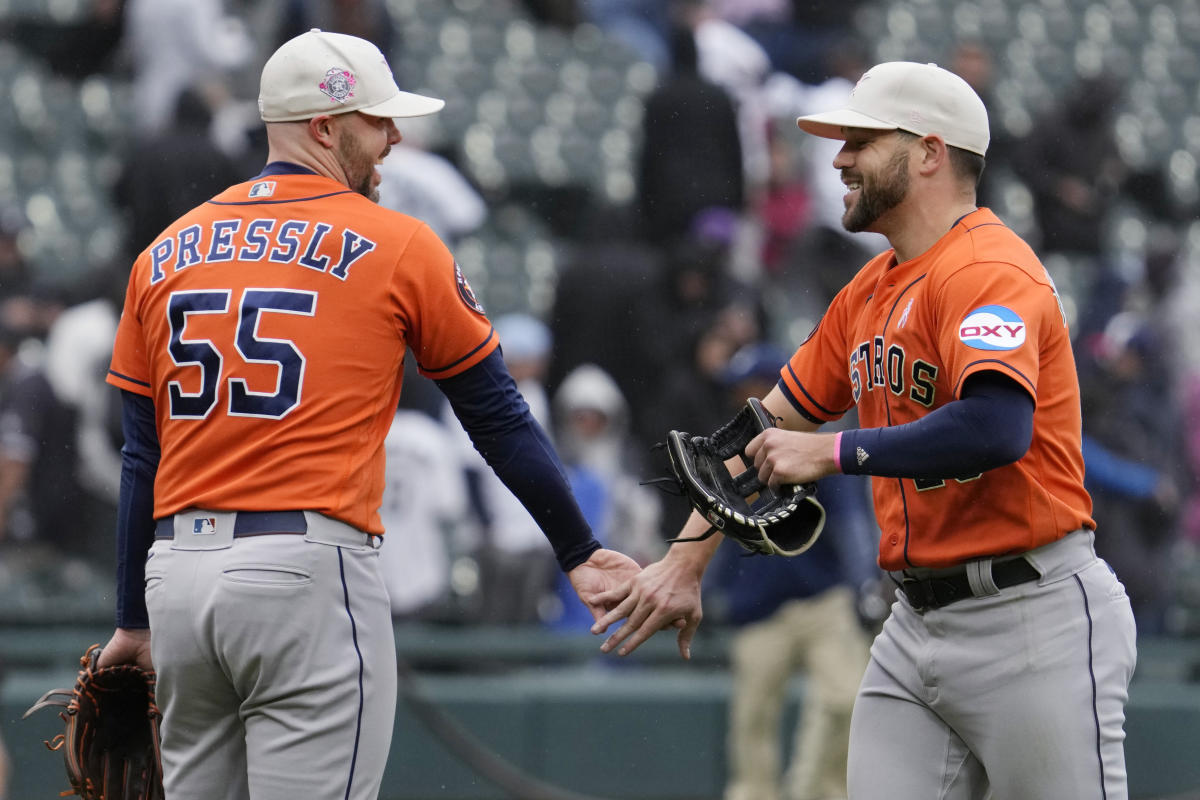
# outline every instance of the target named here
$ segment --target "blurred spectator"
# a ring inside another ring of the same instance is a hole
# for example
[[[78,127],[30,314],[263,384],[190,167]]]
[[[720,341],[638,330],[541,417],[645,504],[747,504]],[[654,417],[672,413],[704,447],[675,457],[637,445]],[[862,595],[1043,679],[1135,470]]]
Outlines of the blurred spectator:
[[[440,422],[419,411],[398,409],[384,444],[386,455],[385,488],[380,512],[385,531],[384,543],[379,552],[380,562],[394,617],[409,619],[435,615],[450,597],[454,532],[462,525],[468,503],[466,485],[455,449],[457,442]]]
[[[770,15],[752,19],[743,26],[767,52],[774,70],[786,73],[808,84],[818,84],[831,77],[830,67],[831,59],[836,57],[839,49],[854,30],[854,12],[863,0],[817,0],[789,0],[785,14],[781,19],[774,9]],[[762,0],[756,0],[751,6],[761,5]],[[741,4],[741,0],[731,0],[734,5]]]
[[[573,491],[596,537],[605,547],[625,553],[644,565],[656,560],[664,550],[660,521],[661,505],[659,495],[653,490],[640,484],[640,454],[629,434],[629,408],[615,381],[600,368],[592,364],[582,364],[568,375],[554,396],[554,415],[556,422],[557,446],[565,464]],[[550,613],[547,621],[556,628],[586,630],[592,623],[591,615],[577,600],[565,575],[557,576],[558,613]]]
[[[567,30],[571,30],[584,20],[584,12],[578,0],[522,0],[524,6],[538,23]]]
[[[995,68],[992,50],[984,41],[976,39],[965,39],[956,43],[949,54],[947,68],[964,79],[976,92],[984,103],[989,116],[991,136],[986,155],[987,166],[977,189],[977,205],[987,207],[994,207],[999,201],[995,189],[994,176],[1001,171],[1011,169],[1014,144],[1005,127],[997,117],[994,94]]]
[[[688,233],[696,215],[708,208],[721,207],[741,213],[746,205],[741,143],[735,107],[727,91],[699,76],[695,35],[689,28],[674,28],[671,37],[674,71],[647,97],[642,132],[642,146],[638,163],[638,217],[647,240],[661,245]]]
[[[713,8],[710,0],[672,0],[677,19],[686,27],[692,30],[695,42],[698,74],[703,79],[723,88],[733,100],[736,115],[743,162],[743,177],[751,194],[760,190],[767,180],[769,165],[767,142],[767,110],[762,93],[763,82],[771,71],[771,63],[767,54],[755,40],[737,26],[720,17]]]
[[[484,528],[478,550],[478,560],[482,597],[478,615],[482,622],[493,624],[529,624],[540,620],[539,606],[552,589],[555,574],[559,572],[552,554],[544,545],[545,538],[526,510],[486,464],[446,405],[444,420],[458,442],[461,468],[467,472]],[[527,314],[508,314],[497,317],[493,322],[507,367],[533,416],[548,433],[552,432],[550,409],[544,383],[552,342],[548,328],[539,320]]]
[[[0,300],[25,294],[29,288],[31,280],[30,268],[21,248],[21,237],[30,227],[25,215],[16,204],[0,201]]]
[[[635,323],[640,334],[640,346],[656,371],[654,390],[646,404],[636,410],[637,434],[647,448],[661,441],[670,428],[706,434],[728,419],[722,414],[723,394],[717,378],[732,354],[742,345],[760,338],[765,320],[757,294],[728,275],[729,249],[725,243],[696,237],[681,240],[668,253],[664,277],[641,296]]]
[[[649,337],[640,327],[647,295],[657,291],[663,273],[659,251],[628,233],[635,225],[624,209],[594,206],[558,275],[549,321],[554,345],[547,387],[552,394],[569,372],[584,363],[595,363],[614,378],[633,411],[635,431],[639,431],[638,416],[650,403],[659,380],[660,363],[649,353],[646,344]]]
[[[1124,312],[1111,318],[1102,335],[1086,342],[1089,346],[1080,361],[1087,485],[1094,499],[1093,516],[1097,523],[1096,551],[1113,566],[1127,589],[1140,633],[1162,633],[1170,586],[1166,580],[1172,550],[1178,538],[1181,491],[1191,482],[1180,432],[1185,426],[1171,381],[1174,360],[1156,326],[1135,312]]]
[[[313,28],[352,35],[371,41],[386,55],[391,57],[395,43],[395,29],[384,0],[285,0],[280,19],[274,46],[278,46],[295,37]]]
[[[226,14],[221,0],[127,0],[123,46],[131,61],[133,70],[133,124],[138,135],[158,134],[169,126],[179,95],[189,87],[204,87],[204,93],[213,96],[228,96],[227,80],[233,71],[246,65],[255,51],[255,44],[240,18]],[[193,174],[201,174],[192,165]]]
[[[883,235],[866,232],[851,233],[842,226],[846,190],[839,171],[830,167],[844,143],[839,140],[808,136],[795,143],[802,163],[800,169],[811,195],[811,225],[783,258],[778,275],[797,305],[819,315],[838,290],[873,256],[891,246]],[[817,85],[808,85],[787,74],[775,73],[769,78],[764,91],[772,116],[784,121],[784,126],[794,135],[796,117],[844,106],[857,81],[868,66],[868,48],[860,39],[847,38],[830,53],[830,77]]]
[[[1080,263],[1078,281],[1083,308],[1105,305],[1114,280],[1120,283],[1109,257],[1111,216],[1128,172],[1117,146],[1113,123],[1123,88],[1115,77],[1103,74],[1081,79],[1067,91],[1058,104],[1034,122],[1031,133],[1015,146],[1013,168],[1033,193],[1035,218],[1040,235],[1039,255],[1061,254]],[[1073,335],[1088,335],[1103,325],[1109,314],[1083,315]]]
[[[176,218],[247,176],[240,175],[233,161],[217,147],[210,133],[211,109],[202,93],[195,88],[184,88],[177,96],[171,124],[165,131],[152,134],[134,143],[126,158],[116,190],[116,199],[124,211],[129,232],[128,246],[130,258],[141,252]]]
[[[652,64],[661,75],[671,70],[673,59],[668,42],[669,19],[668,4],[660,0],[579,0],[579,5],[585,19],[598,27],[633,51],[639,59]]]
[[[878,532],[871,517],[866,478],[836,475],[818,482],[818,495],[828,514],[825,529],[815,544],[799,558],[751,557],[733,542],[722,543],[708,577],[718,615],[736,628],[731,647],[732,686],[727,747],[730,771],[724,800],[815,800],[845,796],[850,713],[868,657],[868,637],[860,621],[857,600],[860,587],[876,587],[881,574],[873,560]],[[728,396],[723,409],[731,417],[749,397],[763,397],[778,380],[787,355],[772,345],[758,342],[738,350],[721,377]],[[805,675],[805,694],[786,778],[779,759],[783,748],[782,716],[792,676]]]
[[[755,215],[761,227],[761,262],[767,275],[777,277],[781,274],[788,254],[804,231],[812,225],[812,197],[805,174],[797,162],[797,149],[787,137],[791,134],[792,122],[777,121],[771,125],[769,134],[770,171],[765,190],[758,204]]]
[[[22,336],[0,320],[0,541],[27,543],[35,542],[59,552],[98,557],[111,556],[112,537],[80,517],[80,492],[76,477],[74,415],[57,398],[42,372],[26,363],[17,355]]]
[[[117,56],[123,32],[125,0],[85,0],[86,8],[77,15],[65,21],[47,16],[17,17],[10,25],[0,22],[0,37],[21,43],[26,50],[38,54],[54,72],[67,78],[78,80],[97,73],[111,73],[117,70]]]
[[[451,246],[459,239],[477,229],[486,221],[488,210],[485,201],[454,164],[445,158],[426,149],[429,118],[414,118],[401,123],[402,143],[394,146],[379,168],[382,180],[379,188],[381,205],[420,219],[430,226],[441,239]]]
[[[123,437],[119,397],[109,390],[105,382],[111,358],[113,342],[122,304],[127,271],[114,269],[102,272],[86,294],[90,299],[71,305],[57,315],[47,334],[43,360],[44,373],[56,397],[71,413],[76,421],[74,449],[77,460],[77,475],[81,491],[82,513],[102,531],[115,531]]]

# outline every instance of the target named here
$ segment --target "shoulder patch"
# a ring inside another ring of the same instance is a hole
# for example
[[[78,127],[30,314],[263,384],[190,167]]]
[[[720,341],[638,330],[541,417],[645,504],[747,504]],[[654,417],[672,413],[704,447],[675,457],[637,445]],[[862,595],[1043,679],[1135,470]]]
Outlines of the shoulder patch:
[[[484,308],[478,300],[465,276],[456,261],[454,267],[458,293],[465,305],[472,310],[482,315],[486,313]]]
[[[1004,306],[996,305],[986,305],[973,310],[964,319],[960,325],[958,334],[961,341],[968,346],[978,350],[1005,351],[1013,350],[1024,344],[1026,337],[1026,325],[1018,314]]]

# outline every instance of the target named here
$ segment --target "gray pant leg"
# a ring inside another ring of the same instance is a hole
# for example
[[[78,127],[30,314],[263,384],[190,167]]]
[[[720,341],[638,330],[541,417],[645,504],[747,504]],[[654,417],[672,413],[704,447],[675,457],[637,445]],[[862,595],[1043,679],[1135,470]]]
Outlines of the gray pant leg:
[[[318,800],[374,800],[378,793],[390,745],[396,695],[395,653],[389,605],[374,549],[307,542],[303,536],[286,535],[243,538],[223,550],[168,552],[168,570],[160,588],[148,590],[155,661],[166,703],[163,746],[167,800],[244,800],[289,800],[301,796]]]

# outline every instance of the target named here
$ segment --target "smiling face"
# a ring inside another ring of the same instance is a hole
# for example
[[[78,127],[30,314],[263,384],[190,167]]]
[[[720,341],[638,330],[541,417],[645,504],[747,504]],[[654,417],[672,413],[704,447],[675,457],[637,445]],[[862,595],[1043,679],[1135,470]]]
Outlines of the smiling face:
[[[907,195],[910,186],[908,138],[895,131],[881,131],[862,129],[846,129],[846,141],[834,161],[834,166],[841,170],[843,182],[849,190],[844,198],[845,210],[842,221],[846,230],[851,232],[878,231],[877,222],[888,212],[900,204]]]
[[[391,145],[398,143],[401,137],[392,119],[371,116],[356,112],[345,115],[341,121],[342,127],[336,150],[338,161],[346,177],[348,187],[376,203],[379,199],[379,185],[381,177],[376,168],[390,151]]]

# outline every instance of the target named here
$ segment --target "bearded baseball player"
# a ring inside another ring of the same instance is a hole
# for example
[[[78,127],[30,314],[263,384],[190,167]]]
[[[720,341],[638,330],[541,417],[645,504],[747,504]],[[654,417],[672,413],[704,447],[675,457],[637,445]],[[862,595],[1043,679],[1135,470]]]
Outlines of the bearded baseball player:
[[[1053,282],[1031,248],[974,198],[990,135],[984,104],[961,78],[932,64],[894,62],[877,65],[862,76],[845,108],[798,119],[802,131],[845,141],[833,163],[847,188],[843,224],[848,230],[882,232],[893,246],[867,263],[835,297],[819,325],[791,358],[764,404],[782,423],[756,436],[747,449],[763,481],[773,484],[801,483],[839,472],[871,475],[880,536],[879,562],[897,584],[896,601],[873,647],[852,716],[847,787],[851,800],[1126,798],[1123,713],[1135,660],[1135,628],[1127,593],[1110,568],[1095,555],[1091,501],[1083,487],[1080,399],[1068,328]],[[720,537],[673,545],[664,558],[600,601],[619,604],[595,624],[596,633],[625,618],[601,648],[628,654],[666,623],[680,621],[678,640],[684,658],[701,617],[700,577]],[[862,428],[833,435],[815,431],[857,406]],[[680,536],[703,534],[710,524],[694,513]]]
[[[173,223],[138,257],[132,270],[108,379],[123,392],[125,441],[120,506],[117,630],[100,657],[101,664],[132,662],[157,670],[165,789],[168,800],[375,799],[390,746],[397,685],[392,619],[379,564],[385,438],[398,403],[406,348],[446,395],[478,449],[538,522],[582,601],[599,617],[595,596],[628,580],[639,569],[631,559],[598,546],[573,499],[561,464],[504,366],[496,334],[444,244],[421,222],[377,205],[378,165],[401,137],[394,119],[436,113],[444,102],[399,90],[382,52],[364,39],[314,30],[281,45],[262,69],[259,104],[269,140],[269,162],[259,175],[218,195]]]

